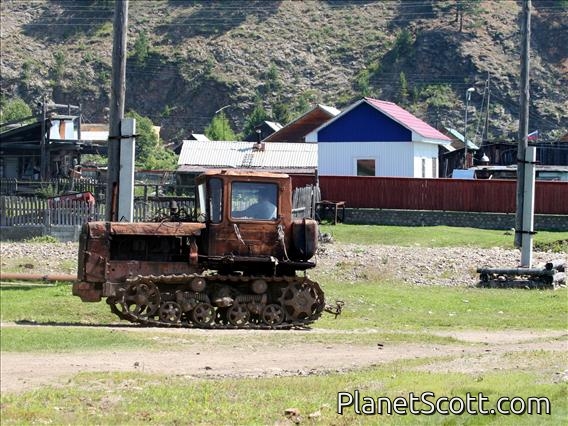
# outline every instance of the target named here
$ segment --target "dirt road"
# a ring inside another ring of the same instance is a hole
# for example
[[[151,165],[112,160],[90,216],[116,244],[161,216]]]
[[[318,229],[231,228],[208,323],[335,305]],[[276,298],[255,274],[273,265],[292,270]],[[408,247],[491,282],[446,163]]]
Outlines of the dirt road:
[[[1,392],[18,392],[49,384],[63,384],[72,375],[82,372],[126,372],[139,371],[148,373],[205,378],[278,376],[320,374],[351,370],[401,359],[451,357],[452,363],[445,358],[441,363],[433,362],[432,367],[440,371],[480,372],[493,369],[501,357],[514,352],[540,349],[559,352],[562,365],[556,366],[549,380],[568,380],[566,357],[568,346],[567,333],[558,331],[481,332],[472,330],[446,333],[432,333],[457,338],[459,343],[449,345],[431,344],[407,344],[380,342],[371,345],[306,343],[287,345],[247,344],[247,336],[262,335],[271,331],[232,331],[215,332],[222,338],[222,333],[239,333],[243,335],[240,343],[220,350],[214,343],[192,345],[181,350],[146,351],[137,350],[60,353],[3,353],[1,359]],[[178,333],[202,335],[204,330],[168,330],[173,334]],[[315,330],[311,332],[333,333],[333,330]],[[2,327],[22,327],[14,324],[3,324]]]

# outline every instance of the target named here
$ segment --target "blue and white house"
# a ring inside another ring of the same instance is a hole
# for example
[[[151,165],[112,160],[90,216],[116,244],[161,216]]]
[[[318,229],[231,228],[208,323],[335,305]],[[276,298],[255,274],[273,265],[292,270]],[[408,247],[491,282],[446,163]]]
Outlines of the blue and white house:
[[[340,114],[306,135],[306,142],[318,143],[318,175],[373,176],[435,178],[439,177],[438,162],[439,145],[450,146],[451,139],[394,103],[368,98],[363,98],[347,108]]]

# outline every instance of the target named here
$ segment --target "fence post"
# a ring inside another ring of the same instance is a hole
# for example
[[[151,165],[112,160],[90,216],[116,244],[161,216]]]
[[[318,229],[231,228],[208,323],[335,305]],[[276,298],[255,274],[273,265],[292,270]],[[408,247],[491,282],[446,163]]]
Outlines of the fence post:
[[[6,202],[6,198],[7,197],[4,196],[0,197],[0,225],[3,226],[7,226],[7,219]]]
[[[43,224],[48,234],[51,234],[50,230],[51,224],[51,207],[48,202],[47,204],[43,215]]]

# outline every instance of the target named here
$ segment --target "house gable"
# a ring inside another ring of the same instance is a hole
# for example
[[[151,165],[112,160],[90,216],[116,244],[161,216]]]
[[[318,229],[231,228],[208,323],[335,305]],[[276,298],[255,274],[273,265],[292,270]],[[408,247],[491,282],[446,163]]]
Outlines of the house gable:
[[[334,108],[323,105],[317,105],[316,107],[297,118],[293,121],[263,140],[266,142],[295,142],[300,143],[305,142],[306,135],[340,113],[340,111]]]
[[[319,129],[317,137],[318,142],[387,142],[412,141],[412,132],[377,109],[365,102],[361,102],[352,109],[339,116],[332,122]]]

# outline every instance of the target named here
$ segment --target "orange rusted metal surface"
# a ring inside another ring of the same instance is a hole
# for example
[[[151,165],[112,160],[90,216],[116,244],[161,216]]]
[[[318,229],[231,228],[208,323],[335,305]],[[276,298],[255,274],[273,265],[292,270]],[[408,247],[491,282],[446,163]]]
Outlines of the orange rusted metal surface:
[[[144,325],[188,327],[285,328],[310,324],[318,318],[325,309],[324,294],[320,287],[305,275],[305,271],[316,266],[311,260],[317,251],[318,223],[310,219],[292,220],[292,189],[290,177],[284,174],[234,170],[218,170],[205,173],[196,179],[199,206],[194,213],[181,215],[172,204],[169,216],[161,215],[155,222],[139,223],[92,222],[84,225],[80,239],[78,280],[73,287],[73,294],[88,302],[106,299],[112,310],[119,318]]]

